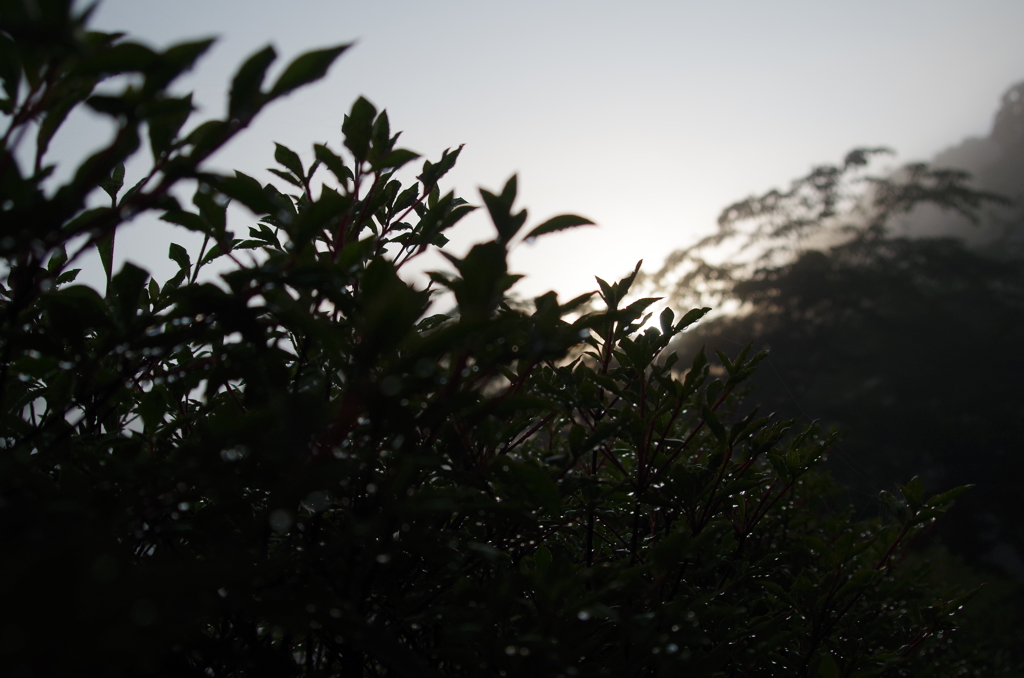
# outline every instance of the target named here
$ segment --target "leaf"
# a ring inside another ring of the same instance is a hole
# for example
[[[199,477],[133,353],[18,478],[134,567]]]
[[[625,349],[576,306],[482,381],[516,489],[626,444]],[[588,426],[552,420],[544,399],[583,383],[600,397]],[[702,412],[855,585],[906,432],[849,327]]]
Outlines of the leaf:
[[[112,278],[113,257],[116,231],[112,230],[97,240],[96,245],[104,271],[108,289]]]
[[[433,188],[437,183],[454,165],[464,145],[461,145],[453,151],[447,148],[442,154],[442,157],[437,164],[425,160],[421,174],[417,177],[426,188]]]
[[[825,653],[820,661],[818,669],[818,675],[822,678],[840,678],[841,673],[838,666],[830,653]]]
[[[64,246],[62,246],[51,255],[46,267],[47,272],[52,274],[60,270],[64,266],[68,259],[68,255]]]
[[[289,148],[278,143],[275,143],[275,160],[292,172],[297,178],[301,179],[305,176],[302,164],[298,154],[293,151]]]
[[[144,430],[151,435],[156,427],[163,423],[165,414],[167,409],[166,402],[160,389],[153,389],[142,396],[139,403],[138,410],[139,414],[143,421]]]
[[[77,278],[77,276],[81,271],[81,269],[70,269],[60,274],[55,280],[55,285],[60,285],[72,282]]]
[[[393,213],[397,213],[410,207],[416,202],[419,195],[419,185],[413,184],[399,194],[392,206]]]
[[[80,77],[102,77],[130,72],[143,72],[152,66],[158,57],[152,49],[135,42],[123,42],[101,51],[90,59],[80,62],[72,71],[73,75]]]
[[[703,308],[689,310],[674,328],[676,332],[681,332],[705,316],[711,309],[708,306]]]
[[[396,149],[388,154],[379,164],[378,169],[397,169],[414,160],[420,157],[419,154],[406,149]]]
[[[168,255],[171,260],[177,263],[180,269],[185,272],[187,277],[190,273],[191,269],[191,263],[189,255],[185,248],[178,244],[172,243],[169,247]]]
[[[160,218],[161,220],[188,228],[188,229],[202,233],[210,233],[211,230],[209,224],[199,215],[181,210],[165,212]]]
[[[300,249],[312,242],[331,223],[335,223],[352,205],[352,197],[342,195],[326,187],[321,192],[320,198],[309,206],[290,226],[289,231],[295,248]]]
[[[151,104],[146,111],[146,119],[149,130],[150,145],[154,158],[161,158],[173,145],[179,132],[193,111],[192,98],[190,94],[182,98],[169,98],[160,100]]]
[[[594,225],[594,222],[579,216],[568,214],[564,214],[552,218],[544,222],[530,231],[526,237],[528,239],[537,237],[545,234],[577,227],[589,225]]]
[[[17,48],[15,42],[5,34],[0,34],[0,79],[3,83],[3,88],[10,102],[17,101],[21,82],[21,66]]]
[[[499,550],[488,544],[479,542],[468,542],[466,545],[468,549],[481,555],[486,559],[492,561],[500,557],[501,553]]]
[[[586,439],[586,430],[580,425],[574,422],[570,428],[568,439],[571,452],[575,455],[579,455],[581,452]]]
[[[201,179],[212,186],[221,193],[245,206],[256,215],[270,214],[277,213],[278,205],[268,197],[260,183],[254,178],[236,170],[234,177],[227,177],[216,175],[201,175]]]
[[[191,131],[185,139],[185,143],[194,146],[190,157],[194,160],[202,159],[227,139],[231,132],[230,125],[226,122],[218,120],[210,120],[203,123]]]
[[[269,168],[268,171],[289,183],[303,190],[304,186],[299,178],[289,172],[278,170],[274,168]]]
[[[701,414],[703,420],[708,426],[716,438],[721,442],[726,442],[727,438],[727,432],[715,413],[706,405],[702,407]]]
[[[916,509],[923,504],[924,500],[925,490],[923,483],[920,477],[916,476],[905,486],[901,485],[898,486],[905,499],[912,508]]]
[[[512,210],[515,201],[517,190],[517,175],[511,175],[499,196],[481,188],[480,193],[494,225],[498,233],[498,240],[501,244],[507,245],[525,223],[528,211],[524,210],[514,214]]]
[[[227,201],[223,200],[223,196],[218,196],[212,186],[204,183],[199,183],[193,197],[193,204],[199,208],[202,219],[213,227],[218,234],[223,232],[226,227],[226,215]]]
[[[163,90],[174,80],[183,73],[191,69],[197,59],[212,46],[214,39],[207,39],[182,43],[171,46],[156,58],[151,68],[147,69],[144,91],[154,94]]]
[[[734,371],[734,364],[724,352],[718,349],[714,349],[714,351],[729,375],[732,375]],[[742,361],[738,357],[737,362]]]
[[[538,571],[542,573],[546,572],[552,561],[552,555],[550,551],[547,547],[542,545],[537,550],[534,556],[534,560]]]
[[[276,98],[282,96],[302,86],[321,79],[336,59],[352,45],[344,44],[335,47],[308,52],[298,57],[289,64],[274,85],[269,93],[269,97]]]
[[[976,486],[972,484],[957,487],[944,493],[936,495],[928,499],[925,504],[931,507],[940,507],[948,504],[965,492]]]
[[[142,294],[149,276],[148,272],[126,261],[118,274],[113,277],[108,288],[108,297],[112,299],[121,322],[127,325],[136,318]]]
[[[371,147],[374,151],[374,155],[378,157],[391,151],[392,139],[390,132],[390,125],[386,110],[382,110],[374,122],[371,137]]]
[[[639,260],[637,263],[633,272],[615,284],[617,298],[622,300],[626,296],[641,268],[643,260]]]
[[[373,122],[377,113],[375,107],[363,97],[359,97],[353,104],[349,114],[345,116],[342,126],[342,132],[344,136],[344,144],[352,153],[356,161],[364,162],[368,156],[373,127]]]
[[[248,58],[239,69],[233,79],[229,95],[229,102],[228,111],[229,117],[243,119],[251,117],[262,105],[265,100],[261,90],[266,71],[277,56],[276,52],[273,47],[269,45]]]
[[[599,277],[595,277],[595,278],[599,285],[602,299],[610,310],[617,308],[618,298],[613,287],[608,283]]]
[[[344,184],[353,179],[352,171],[345,165],[343,160],[326,146],[322,144],[314,144],[314,150],[316,159],[323,163],[335,176],[340,183]]]
[[[116,205],[117,196],[124,184],[125,168],[124,163],[120,163],[113,170],[110,177],[99,184],[102,189],[111,197],[112,205]]]
[[[561,508],[561,496],[557,485],[546,470],[529,462],[519,462],[504,458],[500,463],[508,467],[512,474],[518,482],[519,488],[534,500],[541,507],[553,515],[557,515]]]
[[[440,325],[451,318],[451,316],[444,314],[435,314],[421,320],[416,326],[416,330],[420,332],[426,332]]]
[[[99,207],[90,209],[83,212],[66,224],[63,229],[65,235],[70,236],[79,234],[89,229],[92,224],[104,216],[109,216],[114,214],[116,211],[109,207]]]

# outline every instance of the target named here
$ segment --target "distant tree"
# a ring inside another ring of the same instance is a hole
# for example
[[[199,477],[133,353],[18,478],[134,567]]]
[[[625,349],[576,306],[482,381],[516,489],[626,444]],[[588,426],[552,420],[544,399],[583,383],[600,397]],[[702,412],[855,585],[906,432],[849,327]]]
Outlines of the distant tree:
[[[1018,480],[1024,472],[1024,354],[1024,254],[1019,233],[993,230],[970,245],[961,238],[934,236],[915,211],[923,206],[958,214],[964,222],[988,218],[985,206],[1001,206],[1001,217],[1014,214],[1006,199],[974,183],[965,171],[914,164],[882,176],[867,172],[869,158],[885,149],[863,149],[850,153],[841,165],[820,166],[788,187],[733,204],[722,212],[717,233],[669,256],[665,267],[649,280],[655,290],[667,290],[674,303],[710,303],[730,309],[683,336],[675,348],[685,352],[704,344],[732,350],[749,342],[771,352],[767,367],[753,380],[750,397],[783,416],[800,416],[840,427],[846,434],[825,465],[859,503],[910,475],[919,475],[931,492],[971,482],[978,486],[931,535],[974,566],[1024,575],[1024,518]],[[1023,140],[1014,136],[1022,84],[1005,95],[994,132],[1009,149]],[[1019,666],[1024,662],[1024,600],[1003,609],[1018,621],[1002,630]],[[908,213],[918,237],[898,235]],[[1001,186],[1024,185],[1024,176],[1003,176]],[[1010,171],[1015,156],[995,156]]]
[[[522,311],[508,304],[507,252],[521,240],[590,222],[569,214],[524,230],[528,214],[515,208],[515,177],[498,193],[480,192],[497,236],[474,247],[422,290],[398,275],[409,261],[446,243],[444,233],[474,207],[437,186],[459,154],[447,151],[404,187],[395,173],[418,156],[397,146],[385,113],[360,97],[342,123],[343,151],[318,143],[312,165],[278,144],[275,173],[289,192],[239,173],[224,175],[205,170],[202,163],[270,102],[322,76],[345,46],[309,52],[291,62],[271,86],[263,82],[275,52],[269,47],[248,58],[232,80],[226,116],[188,128],[192,102],[166,89],[210,44],[189,42],[159,52],[116,35],[90,32],[70,0],[0,0],[0,109],[7,124],[0,163],[0,355],[0,673],[13,676],[801,676],[961,676],[985,665],[955,634],[955,615],[965,598],[929,589],[919,569],[904,562],[909,544],[943,513],[960,490],[929,498],[919,478],[884,495],[886,519],[858,520],[834,505],[834,487],[814,469],[836,438],[785,419],[757,416],[736,391],[764,355],[694,352],[685,376],[676,375],[668,344],[707,311],[665,312],[648,328],[650,299],[624,302],[638,272],[612,285],[598,279],[600,309],[583,314],[589,294],[563,304],[550,292]],[[160,283],[132,263],[114,271],[115,234],[129,219],[150,210],[204,238],[198,253],[170,246],[178,274]],[[84,104],[117,123],[114,139],[79,165],[65,184],[48,189],[47,145],[69,111]],[[75,282],[77,260],[98,248],[108,281],[103,293]],[[124,164],[142,146],[144,129],[154,162],[141,180],[126,191]],[[227,229],[229,200],[252,213],[245,238]],[[437,290],[452,294],[455,313],[427,315]],[[202,282],[201,270],[215,260],[231,269],[214,282]],[[118,91],[97,93],[98,83],[125,74]],[[196,187],[190,206],[173,197],[188,183]]]

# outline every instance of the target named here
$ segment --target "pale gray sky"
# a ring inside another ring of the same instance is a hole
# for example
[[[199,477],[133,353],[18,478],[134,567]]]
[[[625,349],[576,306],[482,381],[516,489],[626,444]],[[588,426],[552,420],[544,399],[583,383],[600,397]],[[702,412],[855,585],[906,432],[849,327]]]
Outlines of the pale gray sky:
[[[305,50],[358,39],[322,82],[273,105],[245,135],[215,158],[217,167],[254,172],[271,165],[275,140],[307,156],[314,141],[340,146],[339,122],[359,94],[389,111],[393,130],[404,130],[403,145],[435,159],[445,147],[467,144],[449,183],[471,202],[478,202],[477,186],[499,188],[513,171],[519,173],[521,204],[529,208],[533,223],[559,212],[578,212],[601,226],[553,236],[515,251],[512,268],[530,276],[516,288],[527,295],[554,289],[570,295],[594,288],[593,275],[614,279],[640,259],[653,271],[667,252],[711,230],[719,209],[729,202],[788,181],[818,163],[836,161],[853,146],[885,144],[897,149],[899,162],[926,158],[965,136],[986,134],[1003,89],[1024,77],[1024,3],[1019,0],[837,1],[589,1],[335,0],[104,0],[93,25],[104,30],[123,30],[158,47],[187,38],[215,35],[221,40],[187,81],[207,115],[222,115],[230,76],[245,57],[270,42],[280,53],[278,68]],[[118,241],[123,253],[159,274],[152,262],[165,259],[167,236],[142,223]],[[481,214],[455,232],[454,251],[491,236]],[[64,153],[73,154],[96,138],[81,120],[61,141]]]

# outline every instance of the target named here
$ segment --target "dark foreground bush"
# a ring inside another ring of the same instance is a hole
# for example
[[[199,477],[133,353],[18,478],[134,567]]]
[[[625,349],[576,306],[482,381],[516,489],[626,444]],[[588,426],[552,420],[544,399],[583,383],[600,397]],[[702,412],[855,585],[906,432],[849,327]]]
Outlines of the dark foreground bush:
[[[524,311],[506,297],[517,278],[506,270],[506,252],[520,240],[588,222],[567,214],[526,230],[513,178],[500,193],[480,192],[497,232],[422,289],[398,277],[406,262],[445,243],[444,233],[473,207],[436,187],[459,153],[447,152],[404,188],[394,173],[417,156],[397,147],[385,114],[360,98],[342,124],[344,151],[316,145],[313,167],[280,145],[275,156],[289,195],[247,176],[210,174],[201,163],[274,99],[322,76],[344,47],[308,53],[292,62],[272,86],[262,82],[275,53],[269,48],[248,59],[233,80],[226,118],[188,126],[191,103],[166,89],[209,45],[195,42],[157,52],[114,35],[87,32],[66,1],[0,2],[0,103],[7,125],[0,165],[2,215],[0,513],[0,667],[7,676],[380,676],[955,675],[971,670],[952,636],[957,599],[939,598],[900,560],[910,542],[944,511],[957,491],[928,499],[917,479],[886,498],[888,521],[859,522],[829,506],[834,491],[814,469],[835,436],[754,413],[735,391],[762,356],[720,354],[712,366],[700,350],[682,379],[663,349],[707,309],[647,322],[652,299],[624,302],[635,274],[599,289],[601,311],[582,313],[591,294],[562,304],[551,292]],[[162,284],[131,263],[113,272],[114,236],[122,223],[148,210],[205,238],[198,253],[171,245],[179,273]],[[118,130],[112,142],[82,163],[65,185],[47,187],[46,145],[69,111],[82,104],[113,118]],[[76,260],[98,247],[109,280],[104,294],[74,282]],[[152,171],[125,191],[123,162],[139,150],[147,131]],[[227,202],[243,205],[254,217],[244,239],[227,229]],[[201,282],[201,268],[226,259],[232,268],[215,282]],[[454,312],[427,315],[437,291],[452,293]],[[124,73],[122,92],[95,94],[97,83]],[[189,207],[175,197],[185,185],[196,191]],[[110,206],[93,207],[102,189]]]

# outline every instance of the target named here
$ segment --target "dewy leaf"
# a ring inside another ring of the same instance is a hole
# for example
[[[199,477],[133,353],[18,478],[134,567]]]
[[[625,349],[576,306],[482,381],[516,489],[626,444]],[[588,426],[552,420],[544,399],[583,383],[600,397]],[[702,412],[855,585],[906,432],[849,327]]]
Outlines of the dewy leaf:
[[[594,223],[588,219],[576,215],[566,214],[554,217],[544,222],[530,231],[526,236],[528,239],[549,233],[563,230],[580,226],[594,225]]]
[[[682,319],[675,325],[675,331],[679,332],[685,329],[699,320],[711,310],[709,307],[704,307],[697,309],[692,309],[686,313]]]
[[[350,47],[350,43],[335,47],[309,52],[298,57],[287,66],[269,93],[270,97],[274,98],[282,96],[306,84],[316,81],[324,76],[337,57]]]
[[[942,506],[951,502],[956,498],[968,490],[974,487],[974,484],[958,487],[941,494],[929,498],[925,503],[926,505],[931,507]]]
[[[901,492],[909,504],[915,509],[925,502],[925,490],[921,477],[915,476],[911,480],[906,486],[898,485]]]

